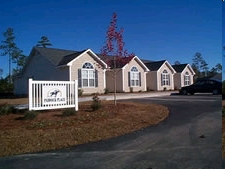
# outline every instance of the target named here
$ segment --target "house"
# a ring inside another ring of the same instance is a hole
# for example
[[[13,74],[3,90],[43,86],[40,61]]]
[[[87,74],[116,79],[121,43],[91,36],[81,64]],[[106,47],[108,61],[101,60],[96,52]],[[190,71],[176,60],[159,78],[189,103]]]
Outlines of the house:
[[[129,56],[131,57],[126,57],[118,59],[117,60],[116,68],[107,70],[106,75],[106,88],[111,92],[115,91],[115,86],[117,92],[129,92],[146,91],[146,74],[149,70],[141,60],[136,56]],[[104,57],[106,58],[103,58],[110,68],[114,67],[113,58],[112,56],[111,59]]]
[[[19,95],[28,95],[28,79],[31,78],[34,80],[44,80],[65,81],[78,80],[78,88],[82,89],[84,94],[97,93],[103,93],[106,86],[105,76],[106,74],[107,64],[96,55],[92,50],[88,49],[81,51],[77,51],[58,49],[51,48],[33,47],[33,48],[28,58],[28,60],[24,68],[21,73],[14,77],[14,94]]]
[[[14,84],[14,95],[28,95],[28,79],[31,78],[35,80],[69,81],[78,80],[78,88],[82,90],[83,94],[104,93],[106,88],[110,92],[114,92],[115,86],[117,92],[134,92],[150,90],[160,91],[163,90],[172,90],[181,86],[193,83],[193,77],[194,73],[189,64],[172,67],[167,60],[157,61],[140,60],[137,56],[133,56],[120,58],[115,66],[114,63],[114,57],[107,56],[103,56],[94,53],[91,49],[87,49],[80,51],[38,47],[33,47],[31,51],[26,64],[21,72],[13,78]],[[189,78],[186,76],[190,75]],[[115,69],[111,69],[115,67]]]
[[[187,86],[193,84],[193,80],[195,73],[191,66],[188,64],[179,64],[177,65],[172,65],[172,66],[176,72],[174,75],[174,87],[175,89],[179,89],[184,86]]]
[[[214,79],[222,81],[222,73],[217,73],[213,75],[210,79]]]
[[[147,85],[147,89],[150,90],[162,91],[163,90],[173,90],[174,88],[174,77],[173,77],[176,72],[172,66],[170,65],[168,61],[164,60],[160,61],[148,62],[145,62],[145,64],[150,71],[147,73],[146,77]]]

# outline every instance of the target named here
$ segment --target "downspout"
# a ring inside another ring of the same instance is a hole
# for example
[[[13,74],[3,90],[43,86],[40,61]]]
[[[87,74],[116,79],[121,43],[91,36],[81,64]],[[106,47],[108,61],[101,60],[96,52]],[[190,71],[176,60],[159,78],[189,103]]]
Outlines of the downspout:
[[[147,76],[146,78],[147,72],[144,72],[144,91],[147,91],[147,87],[145,86],[147,86],[146,82],[147,78],[146,80]]]
[[[124,66],[122,69],[122,91],[125,92],[124,89],[124,79],[125,81],[124,76]]]
[[[104,76],[103,83],[103,88],[106,89],[106,69],[104,69],[103,72],[103,78]]]
[[[71,81],[71,65],[69,65],[69,81]]]

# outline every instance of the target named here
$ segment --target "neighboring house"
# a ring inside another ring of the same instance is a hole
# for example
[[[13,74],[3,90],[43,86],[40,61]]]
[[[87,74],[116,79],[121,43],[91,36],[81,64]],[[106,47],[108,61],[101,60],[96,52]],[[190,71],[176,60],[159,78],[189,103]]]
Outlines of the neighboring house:
[[[14,77],[14,94],[19,95],[28,95],[28,79],[31,78],[34,80],[44,80],[65,81],[78,80],[78,88],[82,89],[84,94],[97,93],[103,93],[106,86],[105,77],[107,66],[107,64],[103,61],[93,52],[89,49],[81,51],[77,51],[57,49],[50,48],[34,47],[29,55],[28,60],[24,68],[21,73]]]
[[[173,77],[176,72],[173,68],[169,63],[168,61],[164,60],[160,61],[150,62],[146,62],[145,64],[150,71],[148,72],[146,77],[147,85],[148,90],[154,90],[158,91],[167,90],[173,90],[174,88],[174,81]]]
[[[193,80],[195,73],[191,66],[188,64],[180,64],[178,65],[172,65],[172,66],[176,72],[174,75],[174,87],[175,89],[179,89],[184,86],[187,86],[193,84]]]
[[[216,73],[215,75],[210,78],[210,79],[214,79],[222,81],[222,73]]]
[[[122,58],[122,61],[120,58],[120,64],[117,64],[116,69],[111,69],[107,70],[106,75],[106,88],[112,93],[115,89],[115,83],[116,85],[116,91],[119,92],[129,92],[134,91],[132,92],[142,91],[146,91],[146,74],[149,70],[141,60],[136,56],[132,57],[124,58]],[[113,59],[107,61],[107,58],[104,58],[105,62],[109,62],[109,67],[113,67]],[[112,58],[114,57],[108,56]],[[116,73],[116,77],[115,75],[114,73]]]

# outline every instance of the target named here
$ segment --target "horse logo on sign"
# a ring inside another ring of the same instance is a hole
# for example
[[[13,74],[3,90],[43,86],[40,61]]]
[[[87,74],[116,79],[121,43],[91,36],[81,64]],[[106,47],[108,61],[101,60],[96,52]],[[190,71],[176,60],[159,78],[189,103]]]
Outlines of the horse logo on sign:
[[[66,104],[66,86],[59,86],[56,88],[57,87],[52,88],[51,86],[43,86],[43,91],[42,89],[43,94],[42,101],[43,99],[43,103],[44,105],[59,104]]]
[[[48,93],[49,98],[50,97],[54,97],[61,96],[61,91],[57,89],[52,89],[54,90],[50,90]]]

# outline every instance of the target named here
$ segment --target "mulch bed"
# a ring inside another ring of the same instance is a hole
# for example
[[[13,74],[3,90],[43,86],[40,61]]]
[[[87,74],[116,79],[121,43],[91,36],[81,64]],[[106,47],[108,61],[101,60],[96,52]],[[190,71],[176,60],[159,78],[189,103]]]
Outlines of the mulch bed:
[[[62,148],[110,138],[118,136],[156,124],[168,117],[169,113],[168,109],[163,106],[155,104],[145,104],[121,102],[115,107],[112,101],[102,101],[102,108],[96,111],[92,111],[90,107],[91,102],[87,102],[79,104],[79,111],[74,116],[62,117],[62,110],[49,110],[40,112],[36,118],[32,120],[23,120],[23,114],[11,114],[4,116],[0,116],[0,156],[5,156],[17,154],[34,152],[50,150]]]

